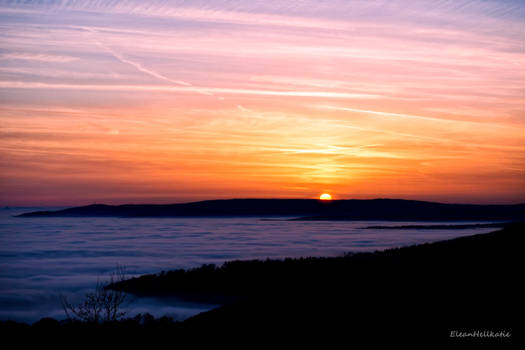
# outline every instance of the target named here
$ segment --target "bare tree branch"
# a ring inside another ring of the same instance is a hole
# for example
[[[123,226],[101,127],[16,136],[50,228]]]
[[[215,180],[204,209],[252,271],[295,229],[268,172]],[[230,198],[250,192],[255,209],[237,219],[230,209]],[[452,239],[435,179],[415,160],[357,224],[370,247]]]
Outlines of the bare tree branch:
[[[126,315],[126,311],[121,309],[126,300],[127,296],[123,291],[110,290],[105,287],[106,285],[125,280],[126,278],[125,268],[120,265],[117,265],[115,272],[111,273],[108,284],[103,284],[98,280],[94,292],[87,293],[82,301],[76,304],[70,303],[66,296],[60,295],[61,304],[68,319],[76,319],[87,322],[106,322],[118,320]]]

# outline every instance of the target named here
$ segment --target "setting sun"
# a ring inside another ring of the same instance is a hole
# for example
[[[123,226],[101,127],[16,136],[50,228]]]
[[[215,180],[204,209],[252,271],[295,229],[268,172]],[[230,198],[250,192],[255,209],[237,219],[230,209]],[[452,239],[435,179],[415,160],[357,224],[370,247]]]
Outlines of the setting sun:
[[[332,196],[331,195],[327,193],[323,193],[320,197],[320,200],[332,200]]]

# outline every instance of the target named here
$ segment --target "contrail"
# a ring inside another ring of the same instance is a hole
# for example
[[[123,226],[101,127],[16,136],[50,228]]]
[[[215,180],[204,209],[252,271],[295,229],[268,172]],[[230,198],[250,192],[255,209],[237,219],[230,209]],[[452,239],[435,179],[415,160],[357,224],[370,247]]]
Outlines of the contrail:
[[[139,71],[161,80],[163,80],[177,85],[186,86],[192,86],[192,84],[186,81],[178,80],[171,79],[165,76],[143,66],[139,63],[127,59],[120,54],[104,44],[95,37],[91,36],[89,37],[100,47],[111,54],[114,57],[121,62],[132,66]],[[86,27],[82,27],[91,34],[95,34],[98,32],[92,28]],[[198,89],[197,92],[207,95],[214,95],[207,91]]]
[[[321,105],[315,107],[326,109],[354,112],[361,113],[377,115],[383,116],[398,117],[407,118],[422,119],[438,121],[449,121],[446,119],[431,117],[418,115],[406,114],[386,112],[358,109],[346,107],[330,106]]]
[[[174,80],[164,76],[150,69],[146,68],[139,63],[130,60],[125,58],[110,48],[100,43],[97,44],[104,48],[116,58],[123,63],[129,64],[134,67],[138,70],[149,75],[157,78],[163,80],[179,85],[187,86],[191,86],[192,84],[184,81],[178,80]]]

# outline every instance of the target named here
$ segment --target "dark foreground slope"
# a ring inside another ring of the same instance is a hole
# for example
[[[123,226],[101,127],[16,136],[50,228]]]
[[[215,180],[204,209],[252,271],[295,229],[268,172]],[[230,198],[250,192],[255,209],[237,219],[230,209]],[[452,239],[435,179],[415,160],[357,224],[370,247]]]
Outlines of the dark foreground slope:
[[[322,201],[309,199],[232,199],[230,200],[214,200],[198,202],[161,205],[122,205],[116,206],[99,204],[72,208],[56,211],[41,211],[22,214],[21,217],[113,217],[191,217],[214,216],[300,216],[307,220],[399,220],[403,221],[412,220],[416,221],[427,220],[474,220],[478,221],[525,220],[525,204],[507,205],[485,205],[451,204],[396,199],[346,200]]]
[[[287,343],[342,342],[350,347],[358,340],[370,342],[419,341],[431,344],[438,342],[516,342],[523,332],[520,323],[523,290],[521,279],[525,259],[520,245],[525,229],[523,224],[507,224],[503,230],[445,241],[371,253],[360,253],[343,257],[229,262],[220,267],[208,266],[185,271],[181,270],[131,279],[111,286],[137,294],[153,296],[176,295],[197,300],[221,300],[225,303],[222,307],[200,314],[181,323],[160,322],[141,325],[130,321],[106,325],[59,325],[50,321],[42,326],[46,334],[62,335],[66,332],[82,339],[94,339],[100,334],[113,336],[122,341],[144,340],[148,343],[162,339],[176,344],[182,341],[222,343],[241,343],[248,349],[263,342],[275,346],[286,339]],[[473,331],[510,332],[511,338],[487,338],[467,339],[449,338],[452,331],[466,332]],[[17,327],[27,333],[38,331],[38,327]],[[11,325],[9,332],[17,328]]]
[[[113,287],[136,293],[149,295],[174,294],[191,298],[222,297],[233,301],[222,307],[196,316],[183,323],[191,329],[211,330],[232,336],[238,332],[260,337],[278,334],[301,336],[327,336],[339,338],[388,337],[395,338],[448,339],[450,331],[485,330],[506,330],[517,336],[518,306],[522,304],[521,269],[525,260],[518,243],[525,231],[523,224],[513,224],[500,231],[434,243],[389,250],[381,252],[356,254],[338,258],[319,258],[233,262],[218,268],[209,266],[187,271],[177,271],[129,280]]]

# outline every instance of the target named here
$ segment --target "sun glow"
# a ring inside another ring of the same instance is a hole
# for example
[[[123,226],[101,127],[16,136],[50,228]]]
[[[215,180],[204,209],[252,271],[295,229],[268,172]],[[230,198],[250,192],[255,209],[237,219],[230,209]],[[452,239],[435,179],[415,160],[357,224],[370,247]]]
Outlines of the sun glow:
[[[155,0],[102,1],[0,1],[0,24],[8,29],[1,32],[0,45],[0,206],[73,206],[97,201],[109,204],[186,202],[224,198],[308,198],[317,200],[328,191],[338,191],[332,201],[348,198],[404,198],[451,202],[488,203],[520,203],[525,201],[525,117],[524,113],[525,59],[525,1],[464,0],[432,2],[397,0],[392,7],[377,1],[333,1],[332,7],[313,0],[295,1],[291,7],[276,1],[254,1],[238,2],[222,0],[180,2]]]
[[[332,200],[332,196],[331,195],[327,193],[323,193],[320,197],[320,200],[328,200],[326,201]]]

